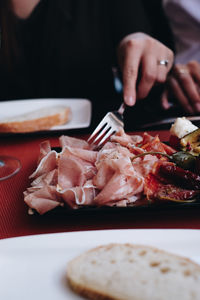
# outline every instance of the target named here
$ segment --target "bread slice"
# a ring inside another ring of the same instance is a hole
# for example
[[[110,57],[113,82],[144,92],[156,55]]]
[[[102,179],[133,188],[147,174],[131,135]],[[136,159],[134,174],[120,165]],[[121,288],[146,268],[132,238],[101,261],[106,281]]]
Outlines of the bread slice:
[[[21,133],[39,131],[45,130],[49,129],[54,126],[62,125],[68,122],[71,118],[71,111],[69,107],[63,106],[52,106],[50,107],[37,109],[37,110],[14,117],[1,120],[0,121],[0,132],[3,133]]]
[[[190,260],[152,247],[128,244],[110,244],[90,250],[69,262],[67,270],[67,280],[72,289],[79,294],[90,299],[113,300],[192,300],[200,299],[200,266]]]

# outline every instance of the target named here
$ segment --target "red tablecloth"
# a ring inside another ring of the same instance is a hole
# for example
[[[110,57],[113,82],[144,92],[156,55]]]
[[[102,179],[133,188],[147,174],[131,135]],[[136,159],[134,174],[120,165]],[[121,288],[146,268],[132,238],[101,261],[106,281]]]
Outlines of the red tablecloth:
[[[20,159],[22,166],[21,171],[13,177],[4,181],[0,181],[0,238],[6,238],[10,237],[44,233],[48,233],[83,230],[110,229],[145,228],[187,228],[200,229],[200,209],[197,208],[168,210],[151,211],[146,210],[136,211],[131,210],[115,211],[106,212],[92,213],[91,211],[83,213],[68,213],[60,215],[45,215],[41,216],[35,215],[31,216],[27,214],[28,209],[23,200],[23,192],[30,184],[28,177],[35,169],[39,151],[39,146],[40,142],[49,139],[52,146],[58,146],[58,136],[19,136],[1,137],[0,146],[0,154],[4,154],[14,156]],[[158,133],[162,140],[168,140],[169,134],[167,131],[161,131],[159,132],[152,132],[152,136]]]

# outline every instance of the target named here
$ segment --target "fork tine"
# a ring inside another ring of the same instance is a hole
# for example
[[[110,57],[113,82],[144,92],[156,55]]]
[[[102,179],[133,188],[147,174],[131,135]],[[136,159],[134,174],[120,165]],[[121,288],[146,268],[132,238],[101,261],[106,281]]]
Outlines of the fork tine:
[[[107,122],[106,123],[107,116],[108,115],[106,115],[99,124],[90,136],[88,140],[88,142],[100,131]]]
[[[106,115],[99,124],[93,132],[88,139],[88,142],[92,140],[93,145],[95,142],[99,144],[97,145],[102,145],[111,135],[119,130],[124,127],[123,116],[125,105],[123,102],[120,107],[117,111],[112,111],[107,113]]]
[[[93,142],[94,143],[102,137],[111,127],[108,123],[107,123],[105,127],[102,129]]]
[[[102,139],[99,143],[98,146],[99,146],[105,142],[116,130],[115,130],[111,127],[109,130]]]

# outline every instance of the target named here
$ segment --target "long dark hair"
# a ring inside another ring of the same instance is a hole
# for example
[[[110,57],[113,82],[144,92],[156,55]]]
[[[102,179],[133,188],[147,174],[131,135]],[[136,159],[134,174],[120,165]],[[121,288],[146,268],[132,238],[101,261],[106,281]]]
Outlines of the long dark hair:
[[[12,68],[13,63],[17,53],[17,47],[15,35],[15,27],[16,19],[13,13],[11,0],[0,0],[0,19],[1,39],[0,60],[2,64],[9,68]]]

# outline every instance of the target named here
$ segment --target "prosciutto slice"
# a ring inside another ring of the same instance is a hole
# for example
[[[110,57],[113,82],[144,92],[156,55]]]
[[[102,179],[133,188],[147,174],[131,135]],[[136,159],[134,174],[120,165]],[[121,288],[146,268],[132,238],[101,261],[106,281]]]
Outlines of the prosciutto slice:
[[[59,160],[58,167],[58,184],[61,189],[72,188],[70,187],[79,186],[83,186],[83,185],[86,181],[86,179],[83,165],[78,161],[74,158],[61,155]]]
[[[123,146],[127,147],[135,145],[135,146],[142,142],[143,140],[142,136],[136,135],[131,136],[126,134],[122,128],[119,132],[112,136],[111,137],[111,141],[117,143],[118,143]]]
[[[35,172],[32,173],[29,178],[36,178],[55,169],[57,166],[57,154],[55,150],[48,152],[47,155],[42,158],[39,163],[35,171]]]
[[[85,140],[72,137],[68,136],[61,136],[59,139],[60,144],[63,149],[66,146],[72,147],[80,149],[90,149],[91,147]]]
[[[96,191],[94,185],[93,185],[91,180],[89,180],[82,186],[77,186],[63,190],[60,193],[64,202],[72,208],[77,208],[81,205],[84,206],[88,205],[92,205],[94,204],[94,200],[96,193]]]
[[[44,157],[50,152],[51,152],[51,146],[49,141],[47,141],[49,140],[45,141],[40,144],[40,154],[38,160],[38,164],[43,158]]]
[[[36,177],[36,179],[32,181],[31,185],[32,187],[41,188],[46,185],[55,186],[56,186],[56,185],[58,181],[58,171],[59,170],[55,169],[49,172],[45,173],[38,177]]]
[[[65,146],[64,149],[66,151],[68,151],[69,156],[70,154],[79,158],[85,161],[86,161],[90,162],[94,164],[96,162],[98,153],[97,151],[88,150],[80,148],[71,147],[67,146]]]
[[[101,191],[96,197],[94,200],[99,205],[103,205],[112,201],[120,200],[125,199],[130,196],[134,195],[142,191],[143,189],[143,179],[135,174],[135,176],[125,176],[127,175],[121,173],[115,172],[114,174],[105,186]]]
[[[56,187],[46,185],[46,186],[31,193],[25,193],[25,197],[24,200],[29,207],[36,210],[39,214],[43,214],[50,210],[51,210],[58,206],[63,206],[60,197],[57,192],[56,189]]]
[[[58,162],[58,184],[62,189],[69,188],[75,186],[83,186],[85,182],[93,177],[96,173],[96,168],[94,164],[92,162],[82,159],[83,155],[82,156],[82,151],[87,151],[87,155],[88,153],[87,158],[89,160],[88,156],[92,156],[90,153],[91,151],[79,149],[81,154],[78,157],[78,152],[79,148],[76,148],[75,156],[70,147],[64,147],[63,151],[60,154]],[[96,151],[94,155],[96,158]]]

